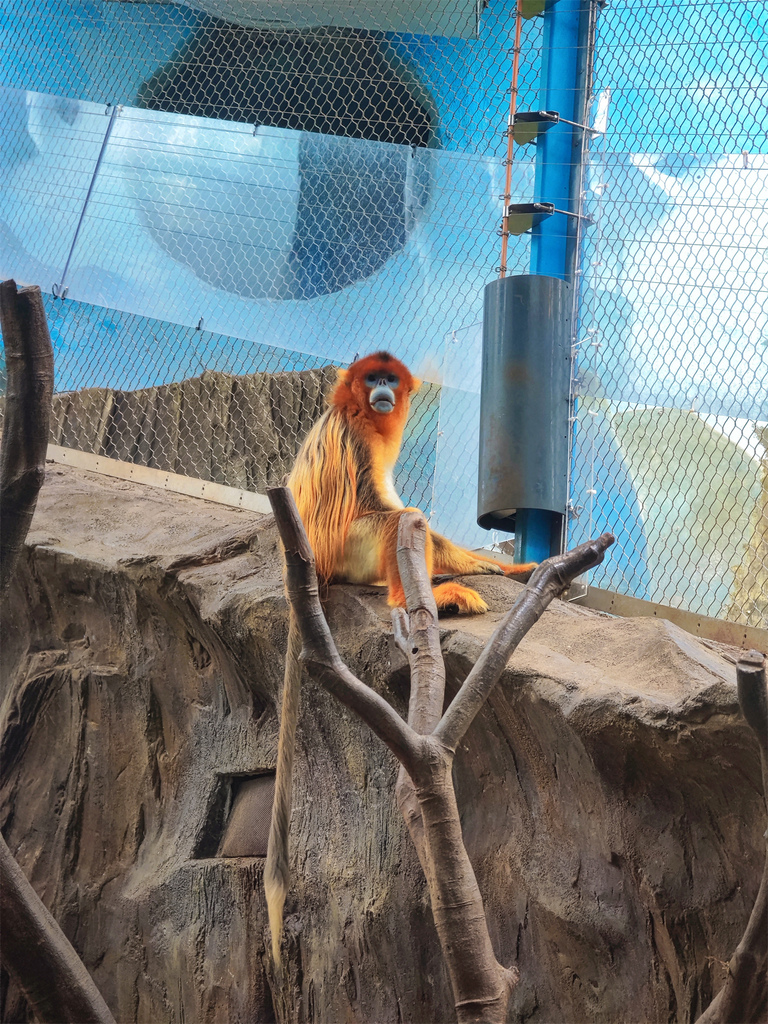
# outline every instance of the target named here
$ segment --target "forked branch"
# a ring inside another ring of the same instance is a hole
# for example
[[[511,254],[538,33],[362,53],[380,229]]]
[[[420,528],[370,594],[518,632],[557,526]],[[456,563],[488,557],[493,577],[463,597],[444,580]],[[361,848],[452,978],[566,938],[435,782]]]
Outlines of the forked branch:
[[[287,594],[303,637],[303,659],[318,670],[321,684],[353,710],[387,743],[403,765],[398,782],[398,801],[419,854],[429,888],[434,919],[451,982],[459,1023],[502,1024],[518,971],[500,966],[493,952],[480,891],[464,845],[451,774],[455,745],[448,745],[441,731],[458,741],[490,693],[515,646],[555,596],[562,592],[576,575],[597,564],[613,538],[608,535],[567,555],[547,562],[535,574],[528,589],[499,627],[481,657],[479,672],[474,670],[441,720],[445,679],[435,604],[424,556],[427,526],[421,513],[403,513],[398,536],[398,565],[406,596],[407,616],[398,609],[392,614],[395,639],[411,665],[411,690],[407,725],[382,698],[353,675],[339,657],[321,608],[312,554],[290,491],[279,487],[268,492],[285,550]]]

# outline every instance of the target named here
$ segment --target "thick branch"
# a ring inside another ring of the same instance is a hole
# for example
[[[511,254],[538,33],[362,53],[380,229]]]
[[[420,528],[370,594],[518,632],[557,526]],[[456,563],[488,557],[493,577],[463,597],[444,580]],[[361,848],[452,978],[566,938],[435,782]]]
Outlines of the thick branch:
[[[459,1024],[502,1024],[506,1021],[509,996],[519,977],[517,968],[506,969],[499,964],[494,954],[478,883],[464,844],[452,777],[453,752],[444,749],[432,736],[424,739],[424,756],[417,781],[417,791],[423,822],[425,851],[424,864],[434,919],[451,982]]]
[[[451,750],[455,749],[496,684],[513,651],[555,597],[560,596],[570,585],[574,578],[602,562],[606,550],[615,541],[612,534],[606,533],[597,539],[581,545],[566,554],[548,559],[536,569],[523,592],[497,628],[434,732],[435,737]]]
[[[697,1024],[748,1024],[765,1020],[768,1013],[768,845],[763,873],[757,897],[744,934],[729,962],[725,982],[707,1009],[698,1019]],[[755,651],[749,651],[737,663],[737,686],[740,705],[744,717],[757,736],[761,757],[764,795],[768,812],[768,693],[766,689],[765,657]]]
[[[504,1022],[511,989],[517,979],[517,972],[505,970],[496,960],[488,930],[481,894],[464,844],[451,773],[453,755],[429,735],[441,717],[445,687],[445,667],[440,647],[437,610],[425,558],[428,530],[423,514],[411,511],[400,516],[397,553],[398,567],[406,598],[408,630],[405,646],[411,669],[411,689],[407,723],[424,737],[417,772],[413,778],[401,767],[397,785],[397,799],[427,877],[434,918],[452,987],[459,1022]],[[394,614],[392,623],[405,635],[402,616]]]
[[[421,735],[430,734],[442,715],[445,686],[445,668],[440,645],[436,603],[426,565],[427,522],[421,512],[406,512],[399,518],[397,555],[398,567],[406,598],[407,615],[400,609],[393,609],[393,627],[397,640],[408,659],[411,671],[411,683],[408,716],[408,725]],[[413,782],[409,774],[401,766],[396,786],[397,801],[417,850],[422,866],[426,869],[423,821]]]
[[[0,835],[0,909],[3,927],[2,959],[4,965],[18,982],[37,1019],[50,1024],[97,1022],[101,1024],[115,1024],[114,1019],[85,967],[59,926],[39,898],[10,853],[4,839]]]
[[[53,354],[39,287],[17,289],[14,281],[0,283],[0,318],[8,368],[8,391],[0,461],[0,594],[7,589],[28,532],[44,474],[53,384]],[[36,1019],[49,1024],[60,1022],[114,1024],[114,1019],[80,958],[13,858],[3,837],[0,835],[0,914],[3,926],[2,962],[18,983]]]
[[[354,676],[341,659],[330,632],[321,605],[313,555],[292,495],[288,488],[279,487],[267,491],[284,548],[286,572],[286,590],[301,632],[303,644],[302,659],[314,668],[318,679],[324,687],[360,717],[387,745],[403,765],[413,765],[417,735],[381,696]]]
[[[428,526],[421,512],[407,512],[400,516],[397,553],[398,567],[406,598],[408,617],[408,655],[411,671],[411,693],[407,724],[421,735],[431,733],[441,716],[445,690],[445,667],[440,647],[437,608],[426,566],[425,554]]]
[[[0,320],[7,362],[7,393],[0,460],[0,595],[7,589],[31,523],[39,491],[44,478],[53,385],[53,353],[40,289],[36,286],[17,290],[13,279],[0,283]]]

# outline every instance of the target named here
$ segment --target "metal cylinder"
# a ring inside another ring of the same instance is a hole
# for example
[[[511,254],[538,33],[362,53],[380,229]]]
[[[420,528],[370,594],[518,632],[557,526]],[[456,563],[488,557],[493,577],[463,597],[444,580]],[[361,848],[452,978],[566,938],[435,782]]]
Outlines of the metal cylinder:
[[[572,310],[571,286],[560,279],[538,275],[499,278],[485,287],[480,427],[478,502],[478,524],[485,528],[514,532],[517,509],[538,509],[565,515],[567,499],[568,437],[571,320]]]

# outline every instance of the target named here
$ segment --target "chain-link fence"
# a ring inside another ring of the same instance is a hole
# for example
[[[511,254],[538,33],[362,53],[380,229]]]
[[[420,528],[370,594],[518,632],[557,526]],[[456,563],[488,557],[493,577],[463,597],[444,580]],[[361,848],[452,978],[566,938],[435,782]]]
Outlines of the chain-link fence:
[[[40,284],[47,293],[57,360],[57,442],[242,487],[273,483],[286,471],[333,378],[302,373],[388,347],[427,380],[414,404],[397,482],[406,500],[431,510],[443,337],[482,316],[482,287],[496,269],[514,6],[499,8],[478,31],[475,4],[426,4],[398,11],[386,4],[297,6],[289,12],[260,3],[210,7],[103,2],[87,5],[60,0],[47,5],[12,3],[6,27],[12,51],[3,98],[3,275]],[[521,89],[535,98],[540,24],[532,21]],[[532,166],[522,162],[514,175],[520,199],[531,189]],[[527,244],[522,241],[511,264],[527,270]]]
[[[622,551],[593,574],[593,583],[621,592],[755,626],[768,626],[768,471],[765,424],[768,417],[768,151],[765,130],[768,114],[768,9],[763,3],[615,0],[600,14],[595,59],[595,108],[601,107],[606,132],[591,142],[583,206],[594,222],[585,234],[578,354],[577,419],[573,459],[571,538],[576,541],[605,526],[616,531]]]
[[[473,546],[489,539],[475,524],[479,351],[483,288],[498,272],[516,2],[350,0],[284,4],[271,0],[203,0],[193,4],[62,0],[8,0],[1,29],[4,57],[0,103],[0,276],[43,286],[57,358],[54,443],[256,491],[282,478],[334,379],[330,367],[388,347],[427,382],[415,402],[396,483],[404,499],[430,512],[434,526]],[[585,173],[583,246],[569,540],[609,527],[619,538],[593,584],[754,625],[766,625],[766,493],[758,470],[766,411],[765,197],[766,13],[760,0],[615,1],[599,7],[593,113],[596,124]],[[516,109],[537,109],[542,45],[541,17],[524,20]],[[512,202],[533,198],[535,145],[515,148]],[[529,236],[512,240],[506,273],[529,272]]]

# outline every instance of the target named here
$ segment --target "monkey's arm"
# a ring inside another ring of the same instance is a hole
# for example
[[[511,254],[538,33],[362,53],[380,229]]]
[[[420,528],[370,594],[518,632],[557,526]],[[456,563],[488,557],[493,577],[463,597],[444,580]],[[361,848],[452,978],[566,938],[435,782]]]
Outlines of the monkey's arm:
[[[483,574],[501,574],[526,581],[538,563],[506,564],[474,553],[458,546],[439,534],[432,532],[433,550],[433,574],[453,574],[460,575]]]

